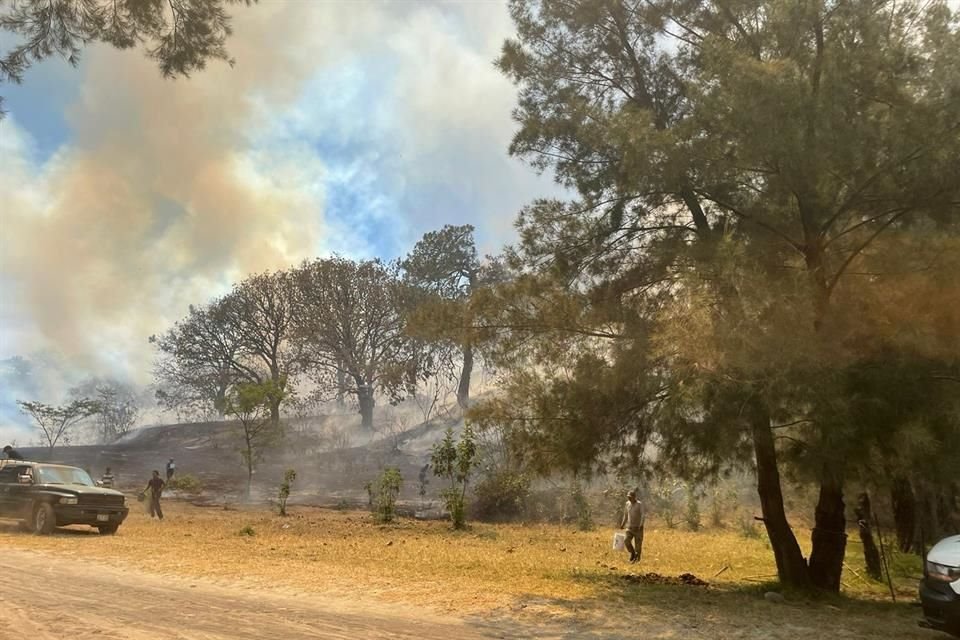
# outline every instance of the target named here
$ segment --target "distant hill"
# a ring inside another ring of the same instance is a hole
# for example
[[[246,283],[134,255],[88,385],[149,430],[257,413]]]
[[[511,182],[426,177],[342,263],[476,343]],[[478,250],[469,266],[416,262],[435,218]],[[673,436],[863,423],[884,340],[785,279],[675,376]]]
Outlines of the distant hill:
[[[459,432],[464,424],[458,415],[450,418],[437,418],[402,431],[372,432],[352,423],[342,429],[350,442],[329,443],[316,428],[326,422],[324,417],[310,419],[311,429],[294,422],[288,426],[283,444],[268,453],[257,468],[253,485],[254,499],[265,500],[275,497],[285,469],[296,469],[297,477],[290,502],[315,504],[366,503],[365,483],[375,479],[385,467],[397,467],[405,480],[400,500],[418,501],[418,474],[428,461],[431,448],[441,437],[448,426]],[[86,469],[97,479],[109,465],[115,475],[120,489],[133,493],[143,487],[154,469],[162,471],[169,457],[175,459],[178,475],[192,475],[199,478],[204,488],[199,500],[208,502],[237,501],[245,488],[246,474],[239,452],[240,444],[233,421],[165,425],[135,430],[117,442],[107,445],[65,446],[56,448],[51,460],[43,447],[20,447],[19,451],[28,459],[65,463]],[[436,498],[438,480],[431,475],[427,496]]]

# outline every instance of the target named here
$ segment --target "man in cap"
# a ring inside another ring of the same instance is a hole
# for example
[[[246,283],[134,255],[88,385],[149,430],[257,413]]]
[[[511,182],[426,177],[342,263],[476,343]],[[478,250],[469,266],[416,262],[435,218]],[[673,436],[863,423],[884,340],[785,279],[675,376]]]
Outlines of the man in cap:
[[[640,558],[644,533],[644,511],[642,503],[637,500],[637,494],[635,490],[628,491],[621,528],[625,529],[626,536],[624,543],[625,548],[630,554],[630,563],[636,563]],[[636,540],[636,546],[633,545]]]

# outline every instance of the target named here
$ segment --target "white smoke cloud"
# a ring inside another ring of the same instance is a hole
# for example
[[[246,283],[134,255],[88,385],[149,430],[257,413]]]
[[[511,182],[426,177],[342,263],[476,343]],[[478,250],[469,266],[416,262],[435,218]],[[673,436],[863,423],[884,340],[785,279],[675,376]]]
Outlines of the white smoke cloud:
[[[62,355],[65,366],[90,375],[111,376],[143,384],[149,382],[153,353],[146,339],[186,314],[187,306],[211,299],[248,273],[281,267],[333,250],[367,254],[377,245],[363,234],[392,234],[405,244],[424,231],[449,222],[473,222],[489,243],[506,236],[518,208],[550,185],[507,157],[514,89],[491,64],[511,25],[504,5],[487,3],[425,4],[287,2],[259,4],[237,12],[229,50],[238,62],[233,69],[219,63],[187,80],[163,80],[153,64],[137,53],[98,46],[89,48],[79,71],[71,77],[80,87],[65,109],[70,136],[50,157],[42,158],[14,111],[0,125],[0,193],[0,358],[48,351]],[[332,180],[349,190],[355,183],[363,208],[355,221],[330,218],[327,189]],[[370,147],[365,156],[330,158],[317,141],[337,138],[345,149],[362,136]],[[451,193],[477,204],[470,213],[429,207],[436,193]],[[379,180],[390,178],[399,202],[374,192]],[[70,373],[41,393],[56,402]],[[345,95],[352,85],[370,88],[374,97]],[[337,75],[341,86],[324,81]]]

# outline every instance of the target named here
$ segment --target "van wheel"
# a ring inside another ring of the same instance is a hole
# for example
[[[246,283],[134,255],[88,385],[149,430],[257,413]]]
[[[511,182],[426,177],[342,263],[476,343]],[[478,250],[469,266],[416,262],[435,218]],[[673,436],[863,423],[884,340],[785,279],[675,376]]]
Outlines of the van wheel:
[[[118,525],[105,525],[97,527],[98,530],[101,535],[112,535],[116,534],[118,529]]]
[[[53,532],[56,525],[56,518],[55,513],[51,505],[47,503],[39,503],[34,511],[33,518],[33,533],[40,535],[47,535]]]

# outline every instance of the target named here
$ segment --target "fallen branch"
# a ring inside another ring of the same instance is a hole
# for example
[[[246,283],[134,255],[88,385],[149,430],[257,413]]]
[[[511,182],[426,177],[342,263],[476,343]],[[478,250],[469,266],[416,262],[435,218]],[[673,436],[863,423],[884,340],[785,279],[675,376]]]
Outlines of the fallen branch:
[[[851,567],[844,561],[843,566],[844,568],[854,574],[858,578],[866,584],[869,585],[872,584],[864,578],[861,574]]]

